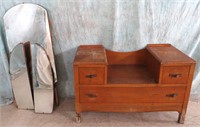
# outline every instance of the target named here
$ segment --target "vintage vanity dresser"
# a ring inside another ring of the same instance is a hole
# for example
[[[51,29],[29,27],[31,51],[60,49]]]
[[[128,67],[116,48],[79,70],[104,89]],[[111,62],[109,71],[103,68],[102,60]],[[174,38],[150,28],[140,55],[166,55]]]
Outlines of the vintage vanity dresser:
[[[177,111],[179,114],[178,123],[183,123],[184,122],[193,76],[195,65],[195,61],[181,52],[170,44],[149,44],[143,49],[132,52],[116,52],[107,50],[101,45],[82,45],[78,48],[74,62],[75,93],[76,101],[75,100],[77,117],[76,118],[77,122],[80,122],[80,113],[86,111],[113,112],[140,112],[163,111]]]

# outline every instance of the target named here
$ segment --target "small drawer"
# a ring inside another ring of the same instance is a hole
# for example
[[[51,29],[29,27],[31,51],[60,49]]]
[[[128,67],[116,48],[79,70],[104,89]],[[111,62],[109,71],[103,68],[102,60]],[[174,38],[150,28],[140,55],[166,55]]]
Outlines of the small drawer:
[[[82,85],[103,85],[105,81],[105,68],[103,67],[80,67],[79,70],[79,84]]]
[[[190,66],[165,66],[164,65],[161,79],[161,83],[170,83],[174,84],[175,83],[183,84],[187,83],[189,74]]]

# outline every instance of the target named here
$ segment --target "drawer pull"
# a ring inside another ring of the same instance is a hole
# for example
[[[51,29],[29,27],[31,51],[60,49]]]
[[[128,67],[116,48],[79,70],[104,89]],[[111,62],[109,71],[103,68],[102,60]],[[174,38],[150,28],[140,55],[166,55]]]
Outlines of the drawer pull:
[[[166,98],[167,97],[173,98],[177,96],[178,95],[174,93],[172,94],[166,94]]]
[[[182,76],[182,74],[170,74],[168,75],[172,78],[178,78]]]
[[[89,78],[94,78],[98,76],[95,74],[89,74],[91,75],[87,75],[84,77]]]
[[[97,96],[97,95],[89,93],[86,93],[86,97],[87,96],[91,98],[96,98]]]

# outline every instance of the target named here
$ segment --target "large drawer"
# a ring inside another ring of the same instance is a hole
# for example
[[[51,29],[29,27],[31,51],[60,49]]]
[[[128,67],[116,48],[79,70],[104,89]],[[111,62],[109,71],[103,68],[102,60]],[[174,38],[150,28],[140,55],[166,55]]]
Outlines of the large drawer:
[[[163,103],[161,102],[170,103],[181,103],[183,102],[186,89],[186,87],[185,86],[181,86],[173,87],[169,86],[171,87],[80,87],[80,102],[88,102],[107,103],[133,103],[131,102],[138,103]]]
[[[162,83],[166,84],[164,83],[177,84],[175,83],[181,84],[185,84],[187,83],[189,74],[190,66],[165,66],[164,65],[161,79],[161,83]]]
[[[97,85],[101,85],[105,84],[105,68],[103,67],[79,67],[79,84],[82,85],[93,85],[93,84]]]

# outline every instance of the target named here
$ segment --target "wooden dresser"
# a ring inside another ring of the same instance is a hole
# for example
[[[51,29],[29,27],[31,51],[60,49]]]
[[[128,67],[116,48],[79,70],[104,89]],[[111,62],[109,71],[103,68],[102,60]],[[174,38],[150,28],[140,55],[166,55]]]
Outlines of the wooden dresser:
[[[101,45],[82,45],[78,48],[74,62],[75,97],[76,112],[77,114],[76,121],[80,123],[80,113],[86,111],[113,112],[140,112],[163,111],[177,111],[179,114],[178,122],[183,123],[184,121],[193,77],[195,65],[195,61],[181,52],[170,44],[149,44],[143,49],[132,52],[116,52],[107,50]]]

